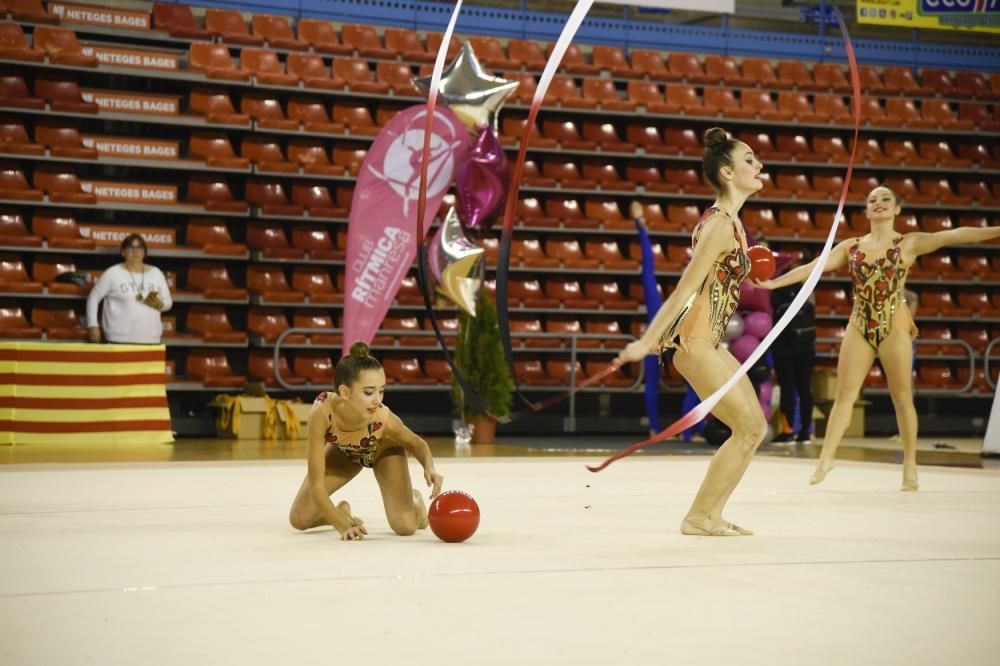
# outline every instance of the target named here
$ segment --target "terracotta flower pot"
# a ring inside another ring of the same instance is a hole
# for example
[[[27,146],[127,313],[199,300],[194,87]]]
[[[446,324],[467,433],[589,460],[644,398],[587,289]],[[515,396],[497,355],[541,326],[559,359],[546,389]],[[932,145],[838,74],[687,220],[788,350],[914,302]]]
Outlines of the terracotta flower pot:
[[[483,417],[473,422],[474,426],[471,441],[472,444],[491,444],[495,443],[496,421],[487,417]]]

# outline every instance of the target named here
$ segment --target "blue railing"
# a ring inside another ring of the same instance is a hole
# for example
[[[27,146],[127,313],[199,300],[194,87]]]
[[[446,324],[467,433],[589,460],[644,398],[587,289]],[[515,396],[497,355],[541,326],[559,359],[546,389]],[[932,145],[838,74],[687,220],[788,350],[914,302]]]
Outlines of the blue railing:
[[[839,62],[846,61],[842,40],[835,36],[734,29],[726,27],[696,26],[645,21],[635,12],[626,12],[626,19],[596,17],[585,20],[576,38],[579,43],[601,44],[680,51]],[[424,0],[245,0],[239,1],[189,0],[188,4],[234,8],[244,11],[331,19],[335,21],[405,27],[421,30],[444,31],[454,4]],[[921,43],[915,30],[913,41],[853,39],[858,60],[866,64],[992,71],[1000,71],[1000,49],[956,44]],[[512,8],[495,8],[466,4],[456,26],[459,33],[489,35],[550,41],[557,37],[565,21],[565,15]]]

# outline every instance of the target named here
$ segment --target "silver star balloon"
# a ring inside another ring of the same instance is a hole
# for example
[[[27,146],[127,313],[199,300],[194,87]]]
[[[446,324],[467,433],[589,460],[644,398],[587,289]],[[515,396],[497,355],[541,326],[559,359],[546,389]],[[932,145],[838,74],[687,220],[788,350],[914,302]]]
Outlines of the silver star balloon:
[[[466,236],[453,206],[445,216],[441,226],[431,242],[429,259],[432,272],[439,281],[438,291],[454,302],[471,316],[476,317],[476,298],[482,285],[484,250],[473,243]]]
[[[471,132],[476,133],[481,126],[489,126],[498,132],[498,114],[507,97],[515,91],[520,83],[488,74],[476,57],[471,45],[466,41],[453,61],[444,68],[440,81],[438,93],[451,109],[463,122]],[[429,94],[432,76],[424,76],[413,79],[414,84],[426,94]]]

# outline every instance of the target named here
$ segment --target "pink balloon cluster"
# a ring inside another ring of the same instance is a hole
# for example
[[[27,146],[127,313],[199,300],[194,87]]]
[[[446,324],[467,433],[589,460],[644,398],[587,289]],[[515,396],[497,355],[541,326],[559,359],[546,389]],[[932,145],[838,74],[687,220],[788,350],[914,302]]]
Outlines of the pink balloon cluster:
[[[741,364],[750,356],[773,326],[769,290],[756,288],[746,281],[741,288],[740,309],[734,314],[727,327],[726,334],[729,351]],[[773,388],[770,378],[760,382],[759,401],[767,419],[771,418],[771,399]],[[749,376],[753,376],[752,369]]]
[[[509,175],[507,158],[493,130],[488,126],[482,126],[464,162],[458,168],[456,179],[456,187],[457,213],[464,228],[468,230],[487,231],[503,210]]]

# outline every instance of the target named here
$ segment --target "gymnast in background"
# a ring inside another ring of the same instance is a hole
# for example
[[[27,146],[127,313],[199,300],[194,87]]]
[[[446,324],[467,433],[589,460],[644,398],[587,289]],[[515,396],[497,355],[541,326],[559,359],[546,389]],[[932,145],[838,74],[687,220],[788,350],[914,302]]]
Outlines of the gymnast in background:
[[[901,212],[901,204],[893,191],[885,186],[878,186],[867,195],[866,214],[871,228],[867,235],[842,241],[832,250],[823,269],[826,273],[848,265],[853,286],[853,307],[838,357],[837,386],[834,405],[828,419],[822,451],[810,483],[819,484],[833,468],[837,449],[849,424],[852,409],[875,358],[879,358],[885,373],[895,412],[903,449],[903,477],[901,490],[914,492],[919,488],[916,462],[917,418],[912,394],[913,340],[917,335],[917,329],[905,297],[905,282],[908,271],[918,257],[951,245],[980,243],[1000,236],[1000,227],[974,228],[966,227],[933,233],[914,232],[902,234],[895,230],[895,219]],[[816,263],[815,259],[777,278],[755,283],[764,288],[777,289],[806,280]]]

